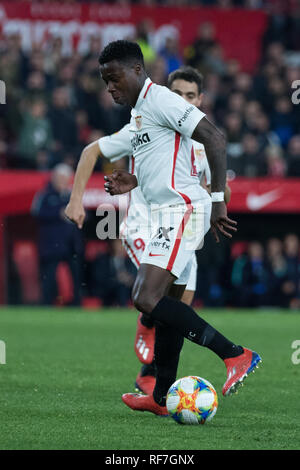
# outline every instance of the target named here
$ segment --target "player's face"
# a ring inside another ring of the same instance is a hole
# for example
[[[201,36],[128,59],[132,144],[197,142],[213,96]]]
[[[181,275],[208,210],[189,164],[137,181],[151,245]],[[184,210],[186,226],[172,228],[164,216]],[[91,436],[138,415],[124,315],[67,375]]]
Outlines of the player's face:
[[[107,86],[107,90],[111,95],[115,103],[122,105],[135,105],[135,97],[137,97],[139,92],[138,75],[136,68],[136,66],[130,66],[124,65],[116,61],[112,61],[108,63],[100,66],[100,70],[101,76]]]
[[[200,107],[202,99],[202,92],[200,95],[199,93],[197,84],[194,82],[189,82],[185,80],[181,79],[175,79],[171,85],[170,89],[174,92],[181,96],[187,101],[197,107]]]

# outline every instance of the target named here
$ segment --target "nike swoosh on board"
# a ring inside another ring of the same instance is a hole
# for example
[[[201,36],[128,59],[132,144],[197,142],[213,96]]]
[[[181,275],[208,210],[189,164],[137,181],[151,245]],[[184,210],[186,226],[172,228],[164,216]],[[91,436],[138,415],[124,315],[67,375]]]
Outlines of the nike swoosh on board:
[[[246,204],[249,209],[253,211],[259,210],[263,208],[276,200],[280,197],[280,189],[276,189],[259,195],[253,192],[250,192],[247,196],[246,200]]]

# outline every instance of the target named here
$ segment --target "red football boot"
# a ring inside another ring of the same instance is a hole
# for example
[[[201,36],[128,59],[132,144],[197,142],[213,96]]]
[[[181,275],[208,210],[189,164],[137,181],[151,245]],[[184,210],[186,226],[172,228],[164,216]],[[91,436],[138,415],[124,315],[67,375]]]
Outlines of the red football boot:
[[[248,349],[244,348],[244,352],[240,355],[236,357],[229,358],[224,360],[224,362],[227,368],[227,379],[223,387],[222,393],[225,397],[236,392],[238,387],[241,385],[250,372],[254,372],[257,367],[259,362],[261,362],[261,357],[255,352]]]
[[[141,320],[142,314],[140,314],[138,318],[136,336],[134,345],[134,349],[137,356],[140,361],[144,364],[151,364],[153,360],[154,354],[155,332],[155,327],[148,328],[141,324]]]
[[[152,395],[155,386],[156,380],[156,378],[152,375],[148,375],[142,376],[140,371],[138,375],[137,374],[135,385],[138,390],[146,394],[147,395]]]
[[[162,416],[169,416],[166,406],[159,406],[154,400],[152,395],[144,395],[136,393],[127,393],[122,395],[122,400],[127,406],[133,410],[142,411],[148,411],[157,415]]]

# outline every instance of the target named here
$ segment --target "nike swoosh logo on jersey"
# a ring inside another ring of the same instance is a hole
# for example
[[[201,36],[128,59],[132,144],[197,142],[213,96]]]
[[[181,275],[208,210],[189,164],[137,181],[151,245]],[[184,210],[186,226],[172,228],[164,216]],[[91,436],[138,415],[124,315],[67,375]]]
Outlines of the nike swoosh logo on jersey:
[[[252,192],[250,192],[247,196],[246,200],[246,204],[249,209],[254,211],[259,210],[263,208],[276,200],[280,197],[280,193],[278,189],[276,189],[259,195]]]
[[[163,254],[154,254],[150,252],[149,255],[149,256],[153,256],[151,257],[156,256],[166,256]]]

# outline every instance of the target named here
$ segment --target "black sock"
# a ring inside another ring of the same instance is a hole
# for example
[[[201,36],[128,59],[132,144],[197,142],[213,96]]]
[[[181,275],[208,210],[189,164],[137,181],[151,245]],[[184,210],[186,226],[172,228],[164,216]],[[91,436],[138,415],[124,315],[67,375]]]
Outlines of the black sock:
[[[218,355],[223,360],[230,357],[234,357],[243,353],[243,348],[234,344],[226,338],[214,328],[201,318],[197,314],[191,307],[182,302],[167,296],[164,296],[158,303],[151,313],[152,318],[176,329],[184,337],[202,346],[204,346],[210,349]]]
[[[171,385],[175,382],[176,378],[179,359],[184,340],[183,336],[176,330],[157,321],[155,324],[156,331],[155,340],[155,348],[154,355],[155,353],[156,376],[156,384],[153,393],[154,400],[161,406],[165,406],[167,392]]]
[[[142,325],[149,329],[153,327],[154,327],[154,321],[150,316],[143,313],[140,319]]]
[[[141,372],[140,370],[141,377],[148,376],[155,376],[156,374],[156,369],[155,360],[153,360],[151,364],[144,364],[141,368]]]

